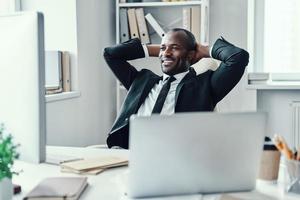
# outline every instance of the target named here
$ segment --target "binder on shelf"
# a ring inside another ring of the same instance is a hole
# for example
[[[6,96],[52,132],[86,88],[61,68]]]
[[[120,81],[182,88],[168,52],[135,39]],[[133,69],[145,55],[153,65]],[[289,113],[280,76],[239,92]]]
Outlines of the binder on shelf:
[[[208,39],[209,40],[208,36],[209,38],[208,31],[209,27],[208,23],[209,25],[208,19],[209,21],[209,15],[208,6],[205,6],[204,9],[203,18],[204,18],[203,22],[204,20],[203,24],[204,22],[204,28],[203,32],[204,30],[203,39],[204,37],[203,42],[204,44],[208,44],[209,43]]]
[[[63,52],[62,53],[62,78],[63,92],[70,92],[71,90],[71,86],[70,63],[70,56],[69,52],[65,51]]]
[[[137,21],[135,11],[135,9],[133,8],[131,8],[127,10],[128,17],[129,27],[131,39],[134,38],[139,38],[139,35]]]
[[[150,42],[150,39],[147,26],[146,23],[144,13],[144,9],[142,8],[136,8],[135,11],[137,22],[139,30],[140,38],[142,43],[147,44],[151,43]]]
[[[120,17],[119,15],[120,19],[120,42],[122,43],[128,40],[129,40],[129,32],[128,23],[127,10],[125,8],[121,8],[120,11]]]
[[[62,52],[60,51],[45,51],[45,86],[47,90],[56,90],[61,88],[62,86],[62,65],[61,67]]]
[[[182,23],[183,28],[189,31],[191,31],[191,8],[187,7],[184,7],[183,10],[183,15],[182,19],[183,25]]]
[[[201,7],[197,6],[193,6],[191,9],[192,13],[191,14],[191,31],[194,35],[196,39],[197,42],[200,42],[200,37],[201,37],[200,33],[201,29],[200,31],[201,23]]]
[[[162,39],[165,36],[165,32],[164,31],[155,19],[149,12],[145,17],[148,22],[153,28]]]

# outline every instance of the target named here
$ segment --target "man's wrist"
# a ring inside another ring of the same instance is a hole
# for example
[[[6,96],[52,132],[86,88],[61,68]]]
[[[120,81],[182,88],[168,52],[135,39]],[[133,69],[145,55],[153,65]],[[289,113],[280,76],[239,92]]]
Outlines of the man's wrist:
[[[149,54],[150,57],[158,57],[159,55],[160,49],[160,45],[156,44],[151,44],[147,45],[147,47]]]
[[[202,46],[203,48],[203,53],[202,51],[203,55],[203,58],[207,58],[211,57],[211,48],[208,46]]]

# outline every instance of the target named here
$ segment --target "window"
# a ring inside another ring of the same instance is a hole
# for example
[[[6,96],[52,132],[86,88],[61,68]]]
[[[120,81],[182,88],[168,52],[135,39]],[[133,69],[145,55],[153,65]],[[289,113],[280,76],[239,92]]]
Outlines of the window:
[[[249,72],[290,73],[300,72],[300,58],[299,54],[300,50],[300,0],[289,0],[285,1],[279,0],[248,0],[248,49],[251,55],[250,59]]]
[[[300,0],[289,0],[285,1],[279,0],[265,0],[265,15],[264,48],[264,71],[269,72],[300,72],[300,55],[299,57],[300,49]]]
[[[3,14],[11,12],[18,11],[20,10],[20,0],[0,0],[0,15],[1,13]]]

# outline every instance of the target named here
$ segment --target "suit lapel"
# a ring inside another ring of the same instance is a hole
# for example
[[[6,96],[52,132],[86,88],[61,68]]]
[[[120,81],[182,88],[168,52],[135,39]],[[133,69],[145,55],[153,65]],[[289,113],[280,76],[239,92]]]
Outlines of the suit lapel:
[[[175,108],[177,104],[177,100],[181,90],[184,84],[185,84],[191,81],[191,77],[192,78],[196,76],[196,73],[194,69],[192,68],[190,68],[190,70],[188,74],[186,74],[186,75],[181,81],[178,85],[176,89],[175,98]]]

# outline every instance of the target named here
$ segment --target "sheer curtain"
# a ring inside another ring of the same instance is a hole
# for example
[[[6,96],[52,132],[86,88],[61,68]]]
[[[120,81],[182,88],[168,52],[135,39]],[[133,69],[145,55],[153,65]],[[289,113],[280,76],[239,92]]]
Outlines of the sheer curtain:
[[[300,72],[300,0],[265,0],[265,5],[264,44],[264,71],[269,72],[290,72]]]

